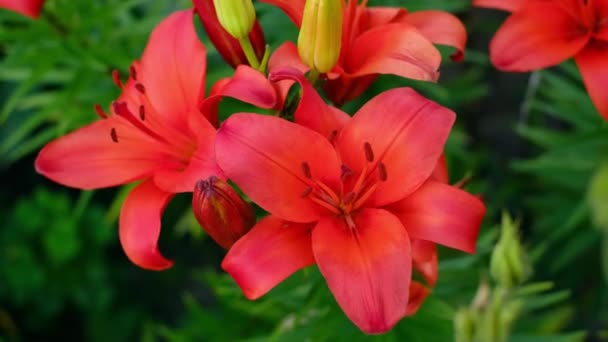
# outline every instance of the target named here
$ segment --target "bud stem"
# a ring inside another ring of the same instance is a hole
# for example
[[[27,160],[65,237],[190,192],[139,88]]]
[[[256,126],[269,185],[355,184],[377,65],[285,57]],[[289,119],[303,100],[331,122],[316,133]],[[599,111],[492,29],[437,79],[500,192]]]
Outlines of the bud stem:
[[[267,43],[266,45],[264,54],[258,70],[263,74],[266,74],[270,55],[270,47]]]
[[[260,70],[260,63],[256,55],[249,37],[245,37],[247,38],[243,38],[239,39],[239,42],[251,67],[252,67],[257,70]]]
[[[319,78],[320,74],[317,70],[313,69],[311,69],[307,75],[307,78],[310,84],[314,86],[315,86]]]

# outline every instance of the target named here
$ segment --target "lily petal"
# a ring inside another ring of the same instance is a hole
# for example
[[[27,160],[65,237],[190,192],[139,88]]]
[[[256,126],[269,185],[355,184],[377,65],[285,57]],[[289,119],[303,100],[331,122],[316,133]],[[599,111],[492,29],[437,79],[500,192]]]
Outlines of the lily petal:
[[[269,212],[283,219],[295,222],[312,222],[317,220],[326,210],[305,196],[313,184],[313,178],[334,189],[338,187],[340,176],[340,166],[335,150],[326,138],[307,128],[276,117],[255,114],[239,113],[231,116],[219,129],[216,140],[216,154],[219,165],[228,177],[236,183],[253,201]]]
[[[268,67],[269,68],[271,75],[274,70],[286,67],[291,67],[296,69],[305,74],[310,68],[301,61],[296,45],[292,42],[285,42],[274,51],[269,60]],[[274,108],[282,109],[287,98],[290,88],[295,82],[286,78],[285,80],[272,82],[277,90],[277,93],[279,97],[279,104]]]
[[[441,61],[441,56],[439,52],[428,39],[421,34],[415,27],[402,23],[394,23],[370,29],[359,36],[355,39],[346,58],[344,69],[352,76],[359,76],[375,74],[391,74],[418,80],[436,81],[439,75],[437,71]]]
[[[228,252],[222,263],[222,268],[232,276],[247,298],[253,300],[262,296],[282,281],[301,268],[314,264],[315,260],[312,253],[310,225],[288,222],[274,216],[268,216],[261,220],[249,232],[236,242]]]
[[[428,11],[422,11],[411,13],[404,17],[404,21],[412,25],[429,40],[433,43],[452,47],[458,50],[450,57],[456,61],[461,61],[464,57],[464,50],[466,45],[467,37],[466,29],[461,21],[456,16],[444,11],[430,10]]]
[[[302,19],[304,9],[305,1],[307,0],[259,0],[262,2],[270,4],[275,6],[279,8],[288,15],[291,20],[295,23],[297,27],[300,27]]]
[[[405,315],[408,303],[412,264],[409,238],[405,230],[397,218],[385,210],[377,209],[364,209],[354,217],[355,228],[348,227],[344,221],[335,217],[324,217],[313,230],[312,236],[313,252],[320,270],[339,305],[352,322],[366,333],[385,333]]]
[[[582,29],[575,19],[556,2],[531,2],[511,15],[499,29],[490,44],[490,56],[493,64],[499,69],[506,71],[515,71],[526,72],[556,65],[572,57],[586,45],[590,37],[590,32]]]
[[[575,58],[587,90],[600,115],[606,120],[608,120],[608,68],[607,64],[608,58],[608,43],[604,43],[594,42],[589,45],[580,53]]]
[[[438,261],[436,245],[433,243],[428,241],[416,239],[412,239],[411,243],[412,247],[413,268],[423,276],[429,286],[433,287],[436,283],[438,275]]]
[[[479,7],[492,8],[512,12],[516,11],[523,7],[526,4],[530,2],[530,0],[473,0],[473,6]]]
[[[0,0],[0,8],[5,8],[29,17],[35,19],[39,16],[40,11],[44,3],[44,0]]]
[[[173,262],[164,258],[159,251],[157,245],[161,227],[161,215],[173,194],[161,190],[156,187],[151,179],[140,184],[131,191],[123,204],[120,215],[119,226],[119,236],[121,244],[125,253],[132,262],[138,266],[146,269],[155,270],[163,270],[172,266]]]
[[[432,173],[441,155],[455,117],[453,112],[423,97],[410,88],[397,88],[382,93],[369,101],[355,114],[353,118],[344,128],[339,137],[337,146],[344,164],[356,173],[361,171],[368,162],[364,150],[365,143],[370,143],[375,157],[369,170],[373,170],[381,161],[385,166],[388,178],[379,184],[374,194],[370,199],[370,206],[382,206],[402,199],[418,188]]]
[[[106,119],[95,122],[57,139],[49,143],[40,151],[35,163],[36,171],[54,181],[67,186],[83,189],[93,189],[114,186],[127,183],[150,175],[156,171],[179,167],[163,145],[135,128],[121,117],[112,116]]]
[[[430,241],[470,253],[474,253],[476,248],[476,242],[480,226],[486,211],[485,206],[477,197],[457,188],[432,180],[427,182],[416,191],[403,200],[390,206],[389,210],[400,219],[408,233],[412,238]]]
[[[289,67],[275,68],[271,73],[269,77],[271,81],[279,81],[287,79],[298,82],[302,89],[302,97],[294,114],[295,122],[311,129],[326,137],[334,135],[349,121],[350,117],[340,110],[334,110],[324,102],[313,87],[306,79],[303,73],[296,69]]]
[[[198,38],[193,22],[193,9],[175,12],[165,19],[155,28],[151,35],[141,60],[141,72],[138,72],[138,81],[145,87],[145,91],[157,115],[162,117],[161,121],[182,132],[187,132],[188,126],[187,114],[198,109],[204,97],[206,61],[206,49]]]
[[[410,316],[415,314],[419,309],[428,295],[430,294],[430,290],[421,284],[421,283],[414,281],[410,285],[409,300],[407,305],[406,316]]]

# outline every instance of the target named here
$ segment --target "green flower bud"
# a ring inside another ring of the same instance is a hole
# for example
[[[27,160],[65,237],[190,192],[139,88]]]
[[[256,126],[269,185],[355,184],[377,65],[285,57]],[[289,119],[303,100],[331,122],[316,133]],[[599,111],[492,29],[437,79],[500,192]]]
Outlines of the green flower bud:
[[[596,171],[591,180],[589,185],[587,198],[591,211],[593,223],[597,227],[608,231],[608,163],[603,163]]]
[[[475,334],[477,323],[477,313],[469,308],[462,308],[455,313],[454,319],[455,341],[458,342],[473,342]]]
[[[500,240],[495,247],[491,257],[490,268],[490,272],[495,281],[502,286],[508,288],[521,284],[531,273],[531,268],[526,257],[525,252],[518,237],[518,227],[511,219],[508,214],[504,213],[502,223]]]
[[[342,28],[342,21],[343,13],[342,4],[343,0],[307,0],[305,6],[302,22],[298,38],[298,50],[301,60],[312,69],[319,73],[324,73],[329,71],[334,67],[338,60],[340,55]]]
[[[219,21],[223,28],[235,38],[238,39],[247,39],[249,34],[251,31],[256,19],[255,9],[251,0],[213,0]]]

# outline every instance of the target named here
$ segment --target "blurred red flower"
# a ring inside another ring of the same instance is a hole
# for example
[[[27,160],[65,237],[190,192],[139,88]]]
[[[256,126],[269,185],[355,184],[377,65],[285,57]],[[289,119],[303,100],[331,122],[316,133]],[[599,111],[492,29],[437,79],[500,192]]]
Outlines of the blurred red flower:
[[[40,11],[44,3],[44,0],[0,0],[0,8],[5,8],[21,14],[36,19],[39,15]]]

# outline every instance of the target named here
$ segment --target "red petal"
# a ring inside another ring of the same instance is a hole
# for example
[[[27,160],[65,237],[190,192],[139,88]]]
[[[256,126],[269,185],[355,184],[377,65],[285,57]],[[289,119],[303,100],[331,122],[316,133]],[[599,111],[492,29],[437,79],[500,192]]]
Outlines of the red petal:
[[[357,228],[349,228],[342,219],[331,217],[323,218],[313,230],[312,239],[314,255],[320,270],[339,305],[352,322],[366,333],[379,333],[386,332],[406,314],[411,276],[411,255],[409,239],[405,230],[397,218],[385,210],[377,209],[364,209],[353,219]]]
[[[407,14],[406,10],[402,8],[392,7],[376,7],[369,7],[365,8],[364,14],[362,16],[362,23],[363,31],[370,28],[396,22],[400,22]]]
[[[404,226],[412,238],[430,241],[470,253],[474,253],[479,229],[485,213],[485,206],[478,198],[459,189],[439,182],[428,181],[416,191],[403,200],[390,206],[389,210],[399,217]]]
[[[161,227],[161,216],[172,195],[157,188],[151,180],[147,180],[139,185],[130,192],[121,209],[119,227],[119,236],[121,244],[125,253],[132,262],[138,266],[146,269],[155,270],[163,270],[172,266],[173,262],[164,258],[159,251],[157,245]]]
[[[374,74],[392,74],[418,80],[435,81],[438,77],[438,70],[441,60],[441,55],[431,42],[420,33],[413,26],[401,23],[395,23],[381,26],[371,29],[360,35],[353,43],[350,50],[346,52],[346,60],[344,68],[351,76],[360,76]]]
[[[106,119],[95,122],[67,135],[48,143],[40,152],[35,163],[37,172],[61,184],[82,189],[91,189],[107,187],[123,184],[148,176],[158,170],[176,168],[180,166],[168,152],[162,144],[146,135],[120,117],[113,116]]]
[[[444,183],[448,184],[449,182],[449,175],[447,165],[447,160],[445,154],[442,154],[432,174],[431,175],[431,179]]]
[[[407,305],[407,309],[406,316],[410,316],[415,314],[419,309],[428,295],[430,294],[430,290],[422,285],[421,283],[414,281],[410,285],[410,295],[409,300]]]
[[[205,87],[206,53],[205,48],[198,38],[193,23],[193,9],[174,13],[161,22],[154,30],[151,35],[141,60],[141,70],[138,74],[138,81],[144,85],[146,93],[158,115],[162,116],[161,121],[183,132],[187,132],[188,126],[188,113],[197,112],[203,98]]]
[[[252,300],[261,297],[279,283],[301,268],[314,264],[311,246],[310,226],[306,224],[300,224],[288,222],[273,216],[268,216],[255,225],[252,230],[236,242],[229,251],[222,263],[222,268],[232,276],[242,290],[246,297]]]
[[[518,10],[531,1],[527,0],[473,0],[473,6],[479,7],[492,8],[513,12]]]
[[[304,10],[305,0],[259,0],[261,1],[278,7],[287,14],[292,21],[296,24],[296,26],[300,27],[302,19],[303,12]]]
[[[39,16],[40,11],[44,3],[44,0],[0,0],[0,8],[5,8],[35,19]]]
[[[338,187],[340,176],[340,166],[335,150],[326,138],[307,128],[276,117],[243,113],[233,115],[224,123],[218,132],[216,140],[216,155],[220,166],[228,177],[232,180],[255,202],[272,214],[289,221],[300,222],[315,222],[325,210],[303,195],[311,185],[311,180],[307,179],[302,164],[307,163],[312,177],[335,189]]]
[[[369,142],[376,157],[372,166],[376,166],[380,162],[385,163],[388,179],[380,183],[371,199],[369,206],[382,206],[402,199],[420,186],[432,173],[442,153],[445,142],[455,119],[453,112],[421,96],[409,88],[396,88],[380,94],[365,104],[344,128],[339,137],[338,146],[343,163],[356,173],[361,171],[368,162],[364,150],[364,144]]]
[[[334,135],[349,121],[350,117],[342,111],[334,110],[324,102],[313,87],[306,79],[303,73],[296,69],[289,67],[275,68],[271,73],[269,77],[271,81],[279,81],[287,79],[295,81],[299,83],[302,89],[302,95],[297,108],[294,114],[295,122],[311,129],[326,137]]]
[[[464,56],[464,51],[467,39],[466,29],[462,23],[456,16],[444,11],[429,10],[411,13],[404,17],[404,21],[412,25],[429,40],[435,44],[446,45],[457,49],[457,52],[452,55],[452,59],[459,62]]]
[[[427,241],[416,239],[411,240],[412,249],[413,267],[417,271],[424,277],[429,286],[433,287],[436,283],[438,275],[438,259],[436,247],[434,243]]]
[[[583,48],[588,41],[591,33],[579,25],[574,17],[564,10],[558,4],[551,2],[535,2],[527,5],[509,17],[497,32],[490,44],[490,53],[492,62],[497,68],[507,71],[530,71],[556,65],[572,57]]]
[[[576,56],[575,59],[581,73],[584,83],[589,94],[598,111],[603,118],[608,120],[608,43],[592,43]]]
[[[296,69],[305,74],[310,68],[301,61],[296,45],[292,42],[285,42],[274,51],[269,60],[268,67],[271,73],[277,68],[291,67]],[[294,82],[291,80],[282,80],[284,81],[273,82],[278,94],[280,100],[276,108],[282,109],[290,89]]]

